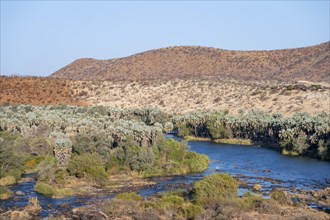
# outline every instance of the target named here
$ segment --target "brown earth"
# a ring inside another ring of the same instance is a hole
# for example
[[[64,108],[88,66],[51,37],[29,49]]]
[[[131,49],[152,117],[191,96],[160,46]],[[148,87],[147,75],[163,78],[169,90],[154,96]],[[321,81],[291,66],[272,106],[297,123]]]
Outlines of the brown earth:
[[[255,80],[295,81],[304,80],[315,82],[330,82],[330,42],[326,42],[315,46],[293,49],[276,50],[266,51],[232,51],[206,47],[186,46],[171,47],[148,51],[127,57],[123,58],[106,60],[86,59],[79,59],[52,74],[50,77],[80,80],[111,80],[115,81],[122,80],[130,80],[171,79],[176,78],[189,79],[193,77],[216,76],[221,77],[221,79]]]
[[[82,105],[86,104],[82,101],[79,101],[73,98],[73,97],[70,93],[70,84],[68,80],[57,79],[53,79],[37,77],[6,77],[0,76],[0,105],[3,105],[4,103],[11,104],[21,104],[44,105]]]

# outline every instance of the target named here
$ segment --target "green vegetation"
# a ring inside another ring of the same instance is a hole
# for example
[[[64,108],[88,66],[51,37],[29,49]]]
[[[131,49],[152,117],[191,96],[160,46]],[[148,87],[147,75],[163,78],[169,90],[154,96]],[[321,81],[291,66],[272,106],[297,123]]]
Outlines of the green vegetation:
[[[141,201],[142,199],[142,197],[134,192],[130,192],[132,193],[123,193],[117,194],[115,198],[119,200],[128,201]]]
[[[224,174],[213,174],[195,183],[192,191],[181,193],[170,192],[147,199],[144,199],[136,193],[128,193],[118,194],[115,199],[101,205],[97,208],[111,219],[119,218],[148,219],[248,219],[250,212],[257,212],[265,214],[276,214],[280,209],[279,203],[272,199],[265,199],[254,194],[246,193],[241,199],[237,195],[238,185],[235,179],[228,175]],[[194,199],[190,199],[188,195],[193,195]]]
[[[3,200],[8,199],[13,196],[13,192],[9,189],[5,187],[1,186],[0,187],[0,200]]]
[[[195,199],[198,204],[216,204],[228,198],[233,198],[237,196],[238,185],[235,179],[232,177],[226,174],[214,174],[204,178],[203,180],[199,181],[194,184],[195,194]]]
[[[237,116],[230,115],[225,112],[196,112],[187,114],[180,116],[173,117],[174,126],[178,131],[179,136],[184,137],[188,137],[188,140],[196,138],[206,138],[218,142],[224,142],[234,140],[246,140],[255,143],[267,146],[278,146],[284,154],[293,155],[302,155],[320,158],[326,160],[330,160],[330,115],[325,113],[313,116],[307,113],[297,113],[289,118],[285,118],[280,114],[269,114],[257,109],[248,111],[246,114],[241,114]]]
[[[50,106],[44,107],[17,105],[0,108],[0,178],[5,185],[10,183],[6,179],[11,178],[10,185],[18,179],[24,173],[36,172],[39,176],[35,189],[38,192],[50,196],[59,196],[72,195],[76,190],[65,185],[70,185],[74,181],[78,182],[91,181],[95,184],[100,185],[107,184],[108,176],[115,174],[132,174],[145,177],[167,175],[177,175],[203,171],[208,168],[209,161],[207,156],[189,152],[186,143],[180,143],[172,139],[164,139],[162,131],[172,130],[173,125],[168,116],[157,110],[144,109],[136,110],[120,110],[102,106],[94,107],[74,107],[62,106],[54,107]]]
[[[274,190],[270,193],[270,197],[277,202],[282,205],[291,205],[292,203],[292,201],[286,196],[285,192],[278,190]]]
[[[155,198],[151,201],[147,201],[137,194],[133,192],[134,193],[127,193],[117,194],[114,200],[107,203],[101,204],[100,210],[112,219],[120,218],[124,219],[129,216],[135,219],[160,219],[161,216],[163,220],[164,219],[193,219],[199,215],[202,211],[202,207],[198,205],[192,203],[191,201],[187,200],[180,196],[172,194],[163,195],[163,196]]]
[[[84,154],[86,155],[73,155],[73,156],[70,161],[67,168],[69,174],[73,176],[75,176],[79,178],[90,178],[94,180],[103,181],[105,180],[107,176],[104,166],[98,156],[89,154]]]
[[[48,196],[52,196],[54,194],[53,187],[50,185],[46,183],[39,181],[38,180],[35,186],[35,191],[41,194]]]
[[[247,139],[228,138],[224,139],[211,139],[203,137],[187,136],[186,136],[183,138],[187,141],[200,141],[211,142],[209,141],[216,143],[225,144],[229,144],[246,145],[251,145],[253,144],[251,140]]]

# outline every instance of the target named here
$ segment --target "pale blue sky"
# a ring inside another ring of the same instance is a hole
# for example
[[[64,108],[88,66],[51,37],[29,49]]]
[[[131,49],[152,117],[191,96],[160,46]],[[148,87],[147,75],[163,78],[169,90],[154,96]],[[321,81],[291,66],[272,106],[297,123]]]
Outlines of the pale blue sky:
[[[204,46],[235,50],[263,50],[293,48],[313,45],[329,41],[329,0],[323,1],[209,1],[140,1],[90,1],[5,1],[1,0],[1,75],[7,75],[14,74],[48,76],[55,71],[79,58],[87,58],[108,59],[126,56],[147,50],[171,46],[192,45]]]

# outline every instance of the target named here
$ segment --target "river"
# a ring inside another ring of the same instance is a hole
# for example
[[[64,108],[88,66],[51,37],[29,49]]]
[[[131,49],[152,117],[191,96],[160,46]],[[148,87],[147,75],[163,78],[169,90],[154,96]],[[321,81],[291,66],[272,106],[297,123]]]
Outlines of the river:
[[[190,184],[212,173],[227,173],[246,183],[241,185],[239,191],[239,195],[247,191],[255,184],[260,184],[262,187],[261,193],[266,197],[273,188],[278,187],[284,188],[292,192],[296,189],[315,190],[329,187],[330,181],[330,163],[309,158],[284,156],[271,149],[254,146],[230,145],[219,144],[207,142],[188,142],[191,151],[208,155],[211,161],[209,168],[205,172],[191,175],[160,178],[152,178],[158,185],[151,187],[147,187],[137,192],[142,196],[147,197],[167,190],[176,189],[180,186]],[[25,195],[15,195],[13,198],[0,202],[0,208],[4,209],[27,206],[29,197],[38,197],[38,198],[43,209],[41,215],[45,216],[67,211],[71,209],[82,205],[91,204],[97,201],[111,199],[114,195],[98,197],[90,197],[86,198],[80,197],[73,197],[61,199],[55,199],[46,197],[37,193],[33,190],[35,181],[15,185],[10,188],[15,192],[22,191]],[[215,170],[218,166],[218,171]]]

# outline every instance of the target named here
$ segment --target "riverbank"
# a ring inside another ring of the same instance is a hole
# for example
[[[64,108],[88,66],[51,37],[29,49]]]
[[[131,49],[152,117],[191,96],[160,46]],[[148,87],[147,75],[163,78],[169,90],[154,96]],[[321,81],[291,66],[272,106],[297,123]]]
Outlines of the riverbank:
[[[169,191],[155,194],[144,198],[137,194],[137,189],[132,189],[114,193],[113,196],[106,199],[93,200],[92,204],[83,204],[77,207],[70,208],[65,211],[56,213],[54,219],[140,219],[215,219],[219,218],[226,219],[313,219],[324,220],[329,219],[329,213],[330,189],[306,191],[297,191],[294,195],[282,189],[274,189],[268,198],[261,197],[258,193],[246,193],[241,196],[237,197],[238,182],[233,178],[226,174],[213,174],[184,188],[177,188],[173,191]],[[43,208],[37,198],[30,198],[27,206],[19,209],[15,208],[11,210],[0,210],[0,218],[9,219],[17,219],[18,216],[26,219],[38,217],[43,212]],[[42,217],[50,216],[42,214]],[[120,176],[117,180],[122,180]]]
[[[190,136],[186,136],[185,135],[184,140],[188,141],[192,141],[196,142],[198,141],[205,142],[209,142],[223,144],[231,144],[244,145],[249,146],[253,145],[252,141],[248,139],[238,139],[234,138],[222,139],[215,139],[200,137]]]
[[[91,197],[92,196],[99,195],[97,196],[124,192],[133,190],[137,190],[144,187],[148,187],[157,184],[149,179],[144,178],[140,175],[134,175],[136,176],[125,174],[116,174],[114,175],[108,176],[107,180],[101,183],[97,183],[96,181],[85,179],[81,179],[71,176],[67,177],[65,181],[60,184],[49,184],[41,182],[37,182],[34,189],[39,193],[55,199],[64,198],[75,196]]]

